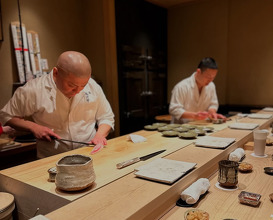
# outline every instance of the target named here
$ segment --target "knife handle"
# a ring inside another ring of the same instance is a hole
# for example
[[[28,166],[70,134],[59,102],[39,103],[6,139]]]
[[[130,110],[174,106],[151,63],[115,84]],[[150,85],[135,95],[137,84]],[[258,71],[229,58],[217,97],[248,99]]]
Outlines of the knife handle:
[[[130,160],[125,161],[117,164],[116,167],[119,169],[123,168],[130,165],[140,161],[140,159],[141,158],[138,157],[134,158]]]

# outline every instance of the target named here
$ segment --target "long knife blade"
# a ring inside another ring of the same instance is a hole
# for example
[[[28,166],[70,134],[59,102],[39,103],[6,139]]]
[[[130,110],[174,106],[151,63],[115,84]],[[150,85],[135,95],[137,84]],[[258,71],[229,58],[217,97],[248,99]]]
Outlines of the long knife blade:
[[[144,161],[153,157],[167,150],[161,150],[141,157],[137,157],[130,160],[125,161],[117,164],[116,167],[119,169],[123,168],[130,165],[140,161]]]
[[[89,145],[87,146],[92,145],[92,146],[94,145],[86,142],[75,141],[66,139],[58,139],[54,137],[51,137],[53,140],[60,141],[68,142],[81,144],[85,145]]]

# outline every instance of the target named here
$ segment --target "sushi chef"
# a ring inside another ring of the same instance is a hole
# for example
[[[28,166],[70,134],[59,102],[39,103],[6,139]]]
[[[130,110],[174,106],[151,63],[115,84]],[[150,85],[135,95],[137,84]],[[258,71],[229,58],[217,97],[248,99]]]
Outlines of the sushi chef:
[[[37,154],[38,158],[42,158],[82,147],[82,145],[73,143],[56,141],[54,138],[61,138],[78,141],[87,142],[94,144],[107,144],[106,138],[110,131],[114,129],[114,116],[111,107],[104,94],[102,89],[91,77],[91,66],[88,59],[84,54],[74,51],[68,51],[61,54],[58,59],[57,63],[50,73],[29,81],[23,86],[18,88],[13,96],[0,112],[0,123],[10,126],[16,129],[26,130],[32,132],[37,140]],[[30,116],[33,120],[27,120]]]
[[[213,58],[207,57],[202,59],[198,66],[196,71],[189,77],[181,81],[173,88],[172,93],[171,99],[169,107],[169,112],[172,116],[172,122],[177,123],[185,123],[191,120],[203,120],[207,118],[216,119],[220,118],[224,120],[226,119],[222,114],[216,114],[219,106],[215,86],[213,81],[217,74],[218,70],[217,64]]]

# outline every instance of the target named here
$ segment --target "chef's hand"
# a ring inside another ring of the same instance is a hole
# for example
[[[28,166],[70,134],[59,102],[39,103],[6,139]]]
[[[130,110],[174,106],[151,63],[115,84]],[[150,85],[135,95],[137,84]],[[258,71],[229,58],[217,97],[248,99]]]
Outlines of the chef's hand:
[[[224,115],[220,114],[217,114],[217,118],[219,119],[223,119],[224,123],[227,119]]]
[[[94,138],[89,142],[94,144],[96,145],[98,144],[107,145],[107,141],[106,138],[109,133],[111,129],[111,127],[107,124],[103,124],[99,125],[99,126],[95,136],[94,137]]]
[[[16,130],[9,126],[3,126],[2,129],[3,129],[3,133],[6,134],[10,135],[14,135],[15,131]]]
[[[209,117],[211,120],[224,119],[222,120],[226,121],[226,117],[221,114],[215,113],[211,113]]]
[[[89,142],[92,144],[97,145],[98,144],[107,145],[107,141],[106,138],[98,133],[96,133],[95,137]]]
[[[36,124],[36,126],[35,124],[31,130],[35,137],[38,139],[50,141],[54,140],[53,139],[52,137],[57,137],[55,138],[60,139],[61,137],[53,132],[54,131],[49,128],[41,125]]]
[[[201,112],[197,112],[195,115],[195,118],[193,119],[198,120],[203,120],[209,117],[209,113],[205,111]]]

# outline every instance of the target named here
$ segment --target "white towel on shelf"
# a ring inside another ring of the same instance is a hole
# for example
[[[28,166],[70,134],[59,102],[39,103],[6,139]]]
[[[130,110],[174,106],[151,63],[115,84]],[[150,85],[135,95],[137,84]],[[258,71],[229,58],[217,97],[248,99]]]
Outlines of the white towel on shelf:
[[[201,178],[192,184],[181,193],[181,199],[187,203],[188,204],[194,204],[199,200],[200,196],[206,192],[209,188],[210,187],[210,183],[208,179],[206,178]]]
[[[130,134],[129,137],[130,141],[131,139],[133,143],[138,143],[143,142],[147,140],[145,137],[138,135]]]
[[[245,153],[244,149],[240,148],[237,148],[235,151],[231,152],[229,156],[229,160],[232,161],[239,162],[241,159],[245,154]]]

